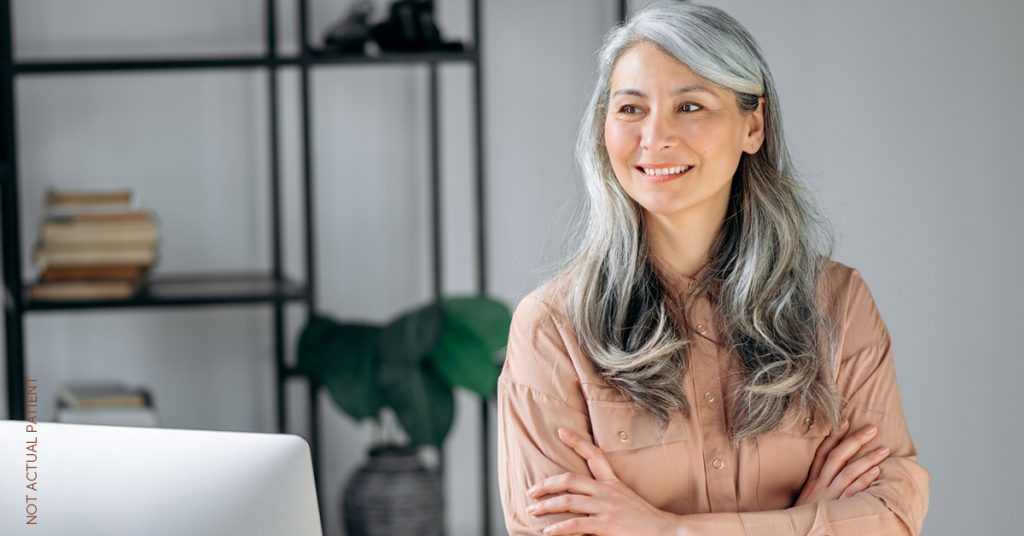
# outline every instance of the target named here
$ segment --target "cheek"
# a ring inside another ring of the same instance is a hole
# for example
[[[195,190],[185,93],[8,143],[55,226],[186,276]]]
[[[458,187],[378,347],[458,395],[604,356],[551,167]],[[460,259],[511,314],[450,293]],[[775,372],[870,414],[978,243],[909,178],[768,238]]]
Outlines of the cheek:
[[[733,144],[733,133],[719,124],[709,121],[696,121],[683,126],[680,133],[686,144],[703,158],[710,158],[713,163],[716,156],[724,152]]]
[[[637,145],[637,137],[630,126],[615,122],[606,122],[604,129],[605,144],[610,157],[614,165],[620,165],[615,161],[630,157]]]

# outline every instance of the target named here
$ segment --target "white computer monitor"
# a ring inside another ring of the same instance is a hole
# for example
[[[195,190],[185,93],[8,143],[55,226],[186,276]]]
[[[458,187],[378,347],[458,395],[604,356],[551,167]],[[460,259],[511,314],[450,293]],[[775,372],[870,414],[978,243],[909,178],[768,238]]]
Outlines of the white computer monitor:
[[[1,535],[70,536],[183,536],[228,535],[323,536],[308,444],[297,435],[91,425],[0,420],[0,531]]]

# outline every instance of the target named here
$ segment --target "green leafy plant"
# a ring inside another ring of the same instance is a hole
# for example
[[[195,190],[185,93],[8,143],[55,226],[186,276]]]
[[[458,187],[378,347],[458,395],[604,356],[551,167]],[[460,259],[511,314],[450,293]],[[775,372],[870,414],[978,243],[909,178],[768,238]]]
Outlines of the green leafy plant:
[[[454,417],[454,387],[461,386],[484,398],[494,394],[512,316],[507,306],[490,298],[475,296],[448,298],[405,313],[384,326],[362,323],[342,323],[324,315],[314,315],[303,329],[297,345],[297,371],[325,386],[341,410],[357,420],[369,418],[379,423],[383,408],[390,408],[409,438],[409,444],[441,446],[451,427]]]

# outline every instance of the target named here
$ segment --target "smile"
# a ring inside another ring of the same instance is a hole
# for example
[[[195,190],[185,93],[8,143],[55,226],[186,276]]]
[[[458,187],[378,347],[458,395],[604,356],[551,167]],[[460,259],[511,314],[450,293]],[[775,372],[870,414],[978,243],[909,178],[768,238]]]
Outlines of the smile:
[[[635,169],[647,176],[648,180],[652,182],[659,183],[667,182],[683,176],[685,174],[692,169],[693,165],[682,165],[684,166],[662,167],[650,167],[636,166]]]
[[[692,168],[692,166],[678,166],[676,167],[650,168],[637,167],[648,176],[659,176],[680,174]]]

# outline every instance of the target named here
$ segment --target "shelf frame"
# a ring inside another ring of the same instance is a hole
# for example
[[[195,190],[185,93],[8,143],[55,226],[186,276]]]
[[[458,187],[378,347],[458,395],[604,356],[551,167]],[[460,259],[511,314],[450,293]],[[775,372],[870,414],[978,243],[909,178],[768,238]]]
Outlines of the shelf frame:
[[[253,272],[232,273],[159,275],[152,277],[137,295],[126,299],[99,299],[65,300],[33,299],[29,294],[30,283],[24,284],[23,309],[25,313],[81,310],[88,309],[112,309],[259,304],[273,304],[277,302],[304,301],[308,296],[303,284],[283,278],[278,279],[272,274]],[[245,287],[234,291],[223,291],[224,286]]]
[[[309,45],[309,0],[296,0],[300,53],[284,56],[278,54],[276,6],[274,0],[263,0],[265,53],[258,54],[57,59],[14,59],[11,0],[0,0],[0,204],[2,208],[3,264],[5,296],[6,355],[9,419],[26,418],[24,383],[26,372],[24,330],[24,317],[29,313],[270,304],[273,308],[272,327],[277,431],[286,432],[285,385],[288,379],[303,376],[286,362],[285,329],[285,307],[291,303],[305,304],[307,319],[317,312],[316,246],[312,134],[310,130],[310,70],[315,67],[394,65],[424,65],[428,71],[427,98],[430,108],[430,184],[431,198],[433,293],[435,301],[442,299],[442,251],[441,218],[439,65],[464,63],[473,69],[472,79],[477,243],[477,292],[487,294],[486,206],[481,37],[481,0],[466,0],[471,13],[472,41],[463,51],[437,51],[414,53],[383,53],[377,56],[331,54]],[[130,73],[153,71],[221,71],[234,69],[266,71],[268,77],[269,165],[270,173],[271,259],[269,272],[187,274],[155,276],[148,282],[148,290],[129,300],[32,300],[22,273],[21,221],[16,154],[16,108],[15,80],[19,77]],[[300,78],[303,239],[305,262],[304,282],[291,281],[283,273],[280,194],[281,190],[278,75],[282,68],[297,68]],[[491,485],[489,415],[494,409],[489,399],[481,402],[481,534],[491,533]],[[308,381],[309,438],[322,520],[324,516],[323,485],[320,479],[319,383]],[[235,293],[195,290],[218,284],[251,284],[253,288]]]
[[[12,67],[14,75],[39,75],[152,71],[243,69],[274,69],[284,67],[295,67],[303,64],[316,65],[432,64],[447,63],[475,63],[479,54],[473,49],[457,52],[431,52],[385,53],[378,56],[371,56],[360,54],[331,54],[311,48],[307,55],[278,56],[274,54],[247,56],[243,55],[214,57],[182,56],[128,58],[85,58],[68,61],[48,60],[43,59],[13,62]]]

